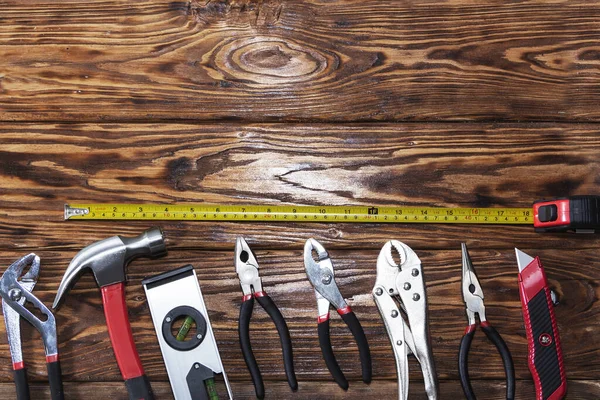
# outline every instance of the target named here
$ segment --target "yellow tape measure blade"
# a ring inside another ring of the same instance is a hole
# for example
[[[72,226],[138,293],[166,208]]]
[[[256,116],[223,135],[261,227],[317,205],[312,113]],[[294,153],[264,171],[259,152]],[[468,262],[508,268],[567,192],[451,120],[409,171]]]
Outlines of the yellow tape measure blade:
[[[227,221],[308,222],[377,223],[447,223],[470,224],[533,224],[533,211],[529,208],[459,208],[413,207],[337,206],[235,205],[179,204],[173,205],[159,204],[65,204],[64,216],[66,220],[172,220],[191,221]]]

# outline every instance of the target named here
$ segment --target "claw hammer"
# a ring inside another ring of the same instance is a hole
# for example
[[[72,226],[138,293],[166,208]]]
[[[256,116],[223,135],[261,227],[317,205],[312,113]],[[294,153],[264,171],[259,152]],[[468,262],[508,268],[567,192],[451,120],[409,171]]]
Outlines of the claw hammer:
[[[130,400],[155,400],[149,381],[145,375],[141,362],[134,343],[125,300],[125,269],[128,263],[135,258],[140,257],[156,258],[167,254],[163,235],[160,228],[155,227],[145,231],[139,236],[131,238],[116,236],[96,242],[86,247],[75,256],[67,268],[57,292],[53,306],[54,310],[60,305],[66,294],[82,274],[88,269],[92,271],[101,290],[104,310],[108,331],[117,362],[126,385]]]

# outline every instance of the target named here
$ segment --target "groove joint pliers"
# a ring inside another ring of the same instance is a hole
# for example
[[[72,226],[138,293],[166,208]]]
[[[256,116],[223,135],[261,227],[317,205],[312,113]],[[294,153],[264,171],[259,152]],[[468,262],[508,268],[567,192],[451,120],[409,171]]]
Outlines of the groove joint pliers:
[[[2,307],[14,372],[14,376],[18,400],[30,400],[26,370],[23,361],[20,328],[20,317],[22,317],[32,325],[40,332],[45,348],[48,376],[52,400],[60,400],[64,399],[60,365],[58,357],[57,332],[55,318],[52,313],[32,292],[39,276],[40,258],[36,255],[31,253],[14,262],[4,273],[0,279],[0,295],[2,299]],[[25,307],[26,302],[31,303],[45,318],[44,322]],[[28,265],[28,270],[23,276],[23,272]]]

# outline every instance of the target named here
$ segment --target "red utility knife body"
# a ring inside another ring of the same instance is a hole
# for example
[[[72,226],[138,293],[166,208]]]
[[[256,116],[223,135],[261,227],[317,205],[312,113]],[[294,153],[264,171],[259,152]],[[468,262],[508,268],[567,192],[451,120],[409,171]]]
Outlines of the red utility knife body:
[[[519,284],[523,315],[528,343],[528,364],[534,380],[537,400],[560,400],[566,395],[566,376],[563,362],[563,358],[551,294],[543,267],[538,256],[534,258],[515,248],[519,270]]]

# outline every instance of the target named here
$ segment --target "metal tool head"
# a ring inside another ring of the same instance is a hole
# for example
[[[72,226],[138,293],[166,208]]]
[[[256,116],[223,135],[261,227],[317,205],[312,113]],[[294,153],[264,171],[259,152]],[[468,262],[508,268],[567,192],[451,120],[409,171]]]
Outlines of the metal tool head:
[[[347,306],[347,305],[340,292],[335,281],[334,270],[332,262],[326,250],[319,242],[311,238],[305,243],[304,252],[304,261],[306,273],[309,280],[315,289],[318,305],[319,303],[319,315],[323,315],[322,309],[324,302],[320,301],[321,298],[334,305],[338,310]],[[316,256],[313,256],[313,251]]]
[[[161,228],[155,227],[144,231],[141,235],[131,238],[116,236],[96,242],[82,249],[72,260],[65,273],[58,289],[53,308],[57,308],[63,300],[65,295],[75,283],[81,274],[88,269],[92,271],[99,286],[105,286],[125,281],[125,269],[128,263],[135,258],[142,257],[157,258],[166,254],[166,248],[163,234]]]
[[[478,314],[481,322],[486,321],[483,291],[476,275],[465,243],[461,243],[462,253],[462,289],[463,299],[466,305],[466,311],[470,325],[476,324],[475,314]]]
[[[250,295],[254,292],[262,292],[262,286],[261,279],[259,275],[259,266],[254,254],[243,237],[238,237],[236,241],[235,250],[235,261],[236,271],[238,275],[242,289],[244,295]]]
[[[390,295],[399,295],[399,289],[396,282],[398,275],[403,269],[418,267],[420,271],[420,260],[414,251],[408,246],[397,240],[392,240],[385,243],[380,252],[377,261],[377,271],[376,286],[383,286]],[[395,256],[399,256],[399,262],[397,262]]]
[[[520,272],[528,266],[534,259],[534,258],[516,248],[515,249],[516,255],[519,271]]]
[[[0,279],[0,293],[7,332],[13,363],[22,361],[22,356],[20,334],[20,317],[24,318],[39,331],[44,342],[46,355],[52,355],[57,354],[57,346],[55,318],[49,309],[36,297],[31,293],[38,279],[40,266],[40,258],[36,255],[31,253],[14,262],[5,272]],[[29,302],[45,317],[43,321],[25,307],[25,302]],[[22,275],[28,265],[28,271]]]

